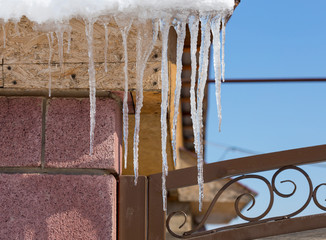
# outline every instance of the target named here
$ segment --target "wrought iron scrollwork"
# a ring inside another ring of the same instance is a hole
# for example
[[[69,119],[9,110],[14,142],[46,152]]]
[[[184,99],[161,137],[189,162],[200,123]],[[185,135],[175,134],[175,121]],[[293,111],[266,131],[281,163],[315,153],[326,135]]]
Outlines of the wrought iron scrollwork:
[[[183,238],[183,239],[210,233],[217,232],[228,229],[241,227],[280,219],[291,218],[299,214],[308,206],[312,198],[317,207],[318,207],[322,210],[326,211],[326,206],[324,206],[317,200],[317,193],[320,188],[326,186],[326,183],[323,183],[314,188],[311,180],[308,174],[300,168],[296,166],[285,166],[276,171],[272,177],[271,183],[265,177],[254,174],[243,175],[231,180],[222,187],[216,194],[200,223],[193,229],[185,232],[181,235],[177,234],[171,230],[170,224],[171,220],[175,215],[180,214],[184,216],[184,222],[178,228],[182,228],[186,222],[187,214],[182,211],[173,212],[167,217],[166,224],[167,229],[171,235],[177,238]],[[252,201],[251,205],[246,211],[250,210],[256,203],[255,197],[249,193],[242,194],[236,198],[234,205],[237,216],[248,222],[246,223],[223,227],[203,232],[198,232],[204,225],[218,200],[224,191],[233,184],[244,179],[256,179],[262,181],[267,186],[269,194],[269,203],[265,211],[263,211],[258,217],[248,217],[242,214],[240,210],[239,203],[244,196],[248,196]],[[295,182],[291,180],[286,180],[280,181],[281,184],[285,183],[289,183],[293,185],[293,190],[289,193],[283,193],[279,191],[276,185],[276,180],[280,173],[290,169],[295,170],[303,175],[307,182],[309,190],[307,198],[303,205],[297,210],[291,213],[281,216],[263,219],[269,213],[273,206],[274,202],[274,193],[280,197],[285,198],[293,197],[297,190],[297,186]]]
[[[313,194],[313,200],[316,205],[316,206],[325,211],[326,211],[326,207],[320,204],[318,200],[317,199],[317,191],[318,191],[320,187],[325,186],[326,186],[326,183],[323,183],[319,185],[314,189]],[[326,202],[326,199],[325,200]]]

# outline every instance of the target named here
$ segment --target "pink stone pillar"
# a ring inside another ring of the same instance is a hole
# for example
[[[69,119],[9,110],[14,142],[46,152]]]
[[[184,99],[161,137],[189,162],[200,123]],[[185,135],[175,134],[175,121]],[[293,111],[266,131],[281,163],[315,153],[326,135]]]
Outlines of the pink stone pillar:
[[[117,203],[117,183],[116,178],[120,173],[122,148],[121,143],[121,112],[119,104],[115,100],[108,98],[97,98],[97,106],[94,154],[89,157],[89,99],[83,98],[59,98],[47,99],[39,97],[0,97],[0,224],[0,239],[63,239],[67,240],[84,239],[116,239],[117,219],[116,207]]]

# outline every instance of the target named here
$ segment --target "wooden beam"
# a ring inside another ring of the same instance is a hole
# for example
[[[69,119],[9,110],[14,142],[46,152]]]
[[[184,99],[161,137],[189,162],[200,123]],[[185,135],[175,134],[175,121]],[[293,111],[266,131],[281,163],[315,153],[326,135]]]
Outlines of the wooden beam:
[[[67,52],[68,42],[68,34],[64,33],[63,48],[63,64],[61,67],[58,52],[58,41],[54,33],[53,54],[51,61],[51,68],[48,67],[50,49],[46,32],[33,30],[38,27],[24,16],[16,27],[14,23],[10,22],[5,24],[6,38],[6,48],[3,47],[3,31],[0,32],[0,58],[2,59],[3,71],[4,88],[46,89],[48,85],[50,70],[52,77],[52,89],[88,89],[88,47],[85,34],[85,25],[82,20],[74,19],[70,20],[69,25],[71,28],[71,48],[69,53]],[[103,50],[105,41],[104,27],[98,22],[94,24],[94,36],[93,43],[97,85],[97,90],[124,90],[123,84],[124,80],[123,67],[124,65],[122,40],[120,31],[114,21],[111,21],[109,28],[109,43],[107,56],[108,68],[108,72],[104,72],[104,63],[105,59]],[[160,90],[161,46],[162,44],[159,38],[149,58],[144,76],[144,87],[145,91]],[[128,43],[129,77],[129,89],[135,89],[136,85],[136,44],[137,32],[134,26],[129,32]]]

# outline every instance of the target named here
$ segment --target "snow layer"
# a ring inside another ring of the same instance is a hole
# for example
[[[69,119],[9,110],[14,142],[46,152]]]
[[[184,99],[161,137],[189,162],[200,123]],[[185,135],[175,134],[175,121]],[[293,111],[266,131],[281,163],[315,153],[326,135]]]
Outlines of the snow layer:
[[[173,13],[180,12],[188,14],[195,11],[203,12],[212,11],[217,11],[219,12],[232,10],[234,5],[234,0],[202,0],[198,1],[188,0],[107,0],[30,0],[0,0],[0,18],[6,20],[18,20],[24,15],[29,18],[29,19],[38,23],[43,23],[49,21],[61,21],[68,20],[74,17],[91,18],[109,14],[115,14],[123,13],[137,17],[144,18],[159,18],[164,16],[168,12]]]

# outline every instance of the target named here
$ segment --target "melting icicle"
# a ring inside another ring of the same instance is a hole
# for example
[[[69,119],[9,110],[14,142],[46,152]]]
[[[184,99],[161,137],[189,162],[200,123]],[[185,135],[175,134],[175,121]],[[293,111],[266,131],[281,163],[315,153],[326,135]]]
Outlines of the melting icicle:
[[[186,22],[184,21],[174,19],[173,23],[174,27],[177,34],[177,57],[176,62],[177,66],[176,75],[176,84],[174,102],[174,111],[172,129],[172,137],[173,157],[174,165],[176,165],[177,152],[176,145],[176,129],[178,117],[179,110],[179,106],[181,91],[181,84],[182,62],[182,58],[184,43],[186,31]]]
[[[191,38],[191,83],[190,92],[191,112],[191,116],[193,125],[194,139],[194,144],[195,150],[197,153],[198,145],[197,134],[195,134],[197,131],[197,115],[196,98],[195,87],[196,83],[197,63],[197,55],[196,57],[197,49],[198,34],[199,24],[199,18],[196,16],[190,16],[189,19],[189,26]]]
[[[107,63],[107,59],[108,43],[108,23],[104,23],[103,26],[104,24],[105,34],[105,41],[104,52],[105,62],[104,60],[105,71],[107,74],[108,70]]]
[[[201,42],[199,62],[199,74],[197,94],[197,132],[194,134],[197,134],[198,146],[197,155],[198,161],[197,159],[198,174],[199,196],[199,212],[202,208],[203,190],[203,184],[204,180],[203,175],[203,166],[204,162],[203,155],[202,136],[203,120],[203,101],[205,88],[207,79],[208,65],[208,56],[210,44],[210,15],[200,16],[202,36],[201,34]]]
[[[60,27],[60,29],[56,31],[56,34],[58,42],[58,48],[59,60],[61,71],[62,73],[63,71],[63,36],[64,32]]]
[[[127,39],[130,28],[133,20],[130,18],[126,18],[123,16],[115,16],[116,23],[117,23],[120,29],[123,41],[125,62],[124,69],[125,80],[124,89],[123,110],[123,127],[124,149],[124,168],[127,168],[127,164],[128,142],[128,62],[127,43]]]
[[[89,74],[89,81],[90,113],[90,155],[94,154],[93,153],[94,138],[95,128],[96,105],[96,82],[95,73],[96,75],[95,69],[93,51],[93,26],[95,21],[93,20],[87,20],[89,21],[85,21],[85,29],[88,46],[89,66],[88,72]]]
[[[6,48],[6,36],[5,27],[5,23],[2,24],[3,38],[3,47]]]
[[[140,121],[140,117],[141,109],[143,105],[143,80],[144,72],[146,65],[148,59],[153,49],[155,43],[157,39],[158,29],[158,22],[153,20],[152,25],[148,22],[143,22],[141,21],[137,27],[138,29],[137,41],[136,45],[137,49],[136,70],[136,78],[137,82],[136,89],[136,100],[135,121],[134,138],[133,155],[133,159],[135,179],[135,185],[137,184],[138,174],[138,151],[139,141]]]
[[[162,96],[161,105],[161,131],[162,153],[162,186],[163,206],[163,210],[166,211],[167,209],[167,199],[166,180],[166,176],[168,175],[167,152],[166,153],[167,135],[167,120],[168,98],[169,81],[168,72],[168,58],[167,53],[168,43],[168,39],[170,24],[170,18],[164,18],[160,20],[160,30],[162,34],[162,54],[161,79],[162,83],[161,98]]]
[[[67,32],[68,36],[68,40],[67,53],[70,53],[71,43],[71,30],[70,30]]]
[[[53,32],[49,32],[51,33],[47,33],[47,35],[49,46],[49,58],[48,62],[49,78],[49,82],[48,87],[49,93],[49,97],[51,97],[52,78],[51,73],[51,62],[53,50],[52,45],[53,47]]]
[[[222,72],[221,70],[222,80],[224,83],[225,79],[225,63],[224,59],[225,51],[225,27],[226,29],[225,17],[223,17],[222,20],[222,52],[221,50],[222,58],[221,62],[222,66]]]
[[[215,88],[216,100],[217,108],[219,123],[219,131],[221,131],[221,122],[222,118],[221,109],[221,57],[220,50],[221,52],[220,36],[221,16],[217,16],[212,19],[211,24],[211,28],[213,35],[213,40],[214,60],[215,81]]]
[[[16,34],[16,36],[20,36],[20,34],[18,26],[18,21],[14,21],[15,28]]]

